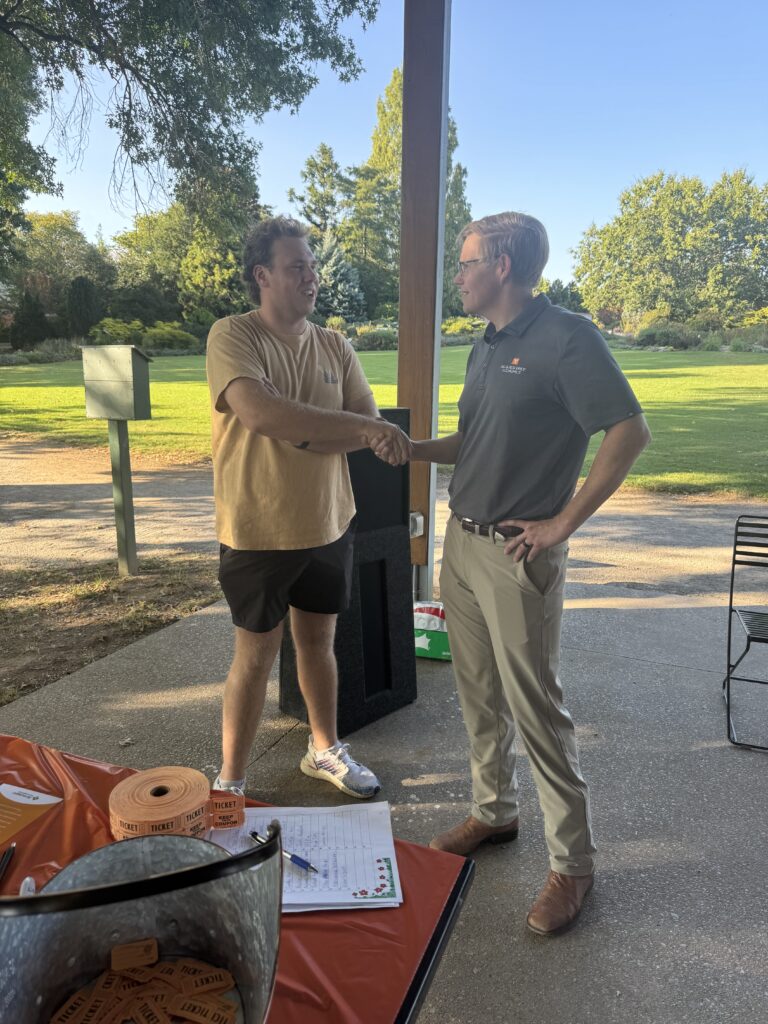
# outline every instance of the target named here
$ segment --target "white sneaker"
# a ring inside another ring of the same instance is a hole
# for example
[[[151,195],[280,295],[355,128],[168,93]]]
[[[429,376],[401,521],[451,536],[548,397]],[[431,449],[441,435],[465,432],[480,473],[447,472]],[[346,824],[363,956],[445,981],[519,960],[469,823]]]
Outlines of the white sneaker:
[[[372,771],[349,756],[349,744],[338,743],[333,747],[323,751],[317,751],[310,736],[307,752],[300,763],[300,770],[308,776],[325,780],[331,783],[349,796],[365,799],[375,796],[381,788],[379,781]]]
[[[226,792],[230,792],[238,796],[245,796],[244,789],[240,786],[232,784],[223,785],[220,776],[217,776],[212,785],[212,789]],[[245,781],[243,780],[243,785]]]

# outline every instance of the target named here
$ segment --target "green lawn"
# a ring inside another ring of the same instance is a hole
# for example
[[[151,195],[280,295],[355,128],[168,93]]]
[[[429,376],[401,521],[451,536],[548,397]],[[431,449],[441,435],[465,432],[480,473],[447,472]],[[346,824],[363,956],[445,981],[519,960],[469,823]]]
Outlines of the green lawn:
[[[751,353],[665,353],[617,352],[617,357],[645,409],[654,437],[653,445],[638,461],[630,479],[634,485],[654,491],[731,491],[768,499],[768,355]],[[38,434],[75,444],[105,444],[106,423],[85,420],[81,363],[0,368],[0,429]],[[156,358],[151,365],[153,420],[129,424],[132,450],[180,461],[205,458],[209,453],[209,416],[203,357]],[[456,429],[456,407],[469,348],[457,347],[442,350],[439,422],[441,434]],[[396,353],[361,353],[361,360],[381,407],[396,405]]]

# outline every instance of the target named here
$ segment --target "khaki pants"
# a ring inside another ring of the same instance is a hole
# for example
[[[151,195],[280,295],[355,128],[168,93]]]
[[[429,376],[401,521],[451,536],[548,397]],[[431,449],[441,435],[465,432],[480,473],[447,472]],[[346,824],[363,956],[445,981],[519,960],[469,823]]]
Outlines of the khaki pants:
[[[469,739],[473,797],[472,816],[491,826],[506,825],[518,816],[515,740],[516,727],[526,748],[544,817],[551,867],[562,874],[581,875],[592,872],[594,853],[587,786],[580,772],[573,722],[562,703],[562,689],[557,675],[567,547],[566,542],[540,553],[531,564],[504,554],[504,542],[464,532],[452,516],[447,525],[440,581],[457,686]]]

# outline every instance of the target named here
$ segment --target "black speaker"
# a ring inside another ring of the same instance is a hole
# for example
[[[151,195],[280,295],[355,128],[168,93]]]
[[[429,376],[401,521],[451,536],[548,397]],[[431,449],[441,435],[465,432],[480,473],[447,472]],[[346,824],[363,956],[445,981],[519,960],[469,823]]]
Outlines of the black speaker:
[[[408,526],[410,506],[409,489],[409,464],[393,467],[377,458],[370,449],[362,449],[347,456],[352,487],[357,511],[356,528],[358,533],[399,525]],[[410,410],[403,408],[380,409],[380,415],[398,426],[407,434],[410,429]]]
[[[338,730],[341,737],[417,699],[416,668],[413,633],[412,574],[410,557],[408,465],[394,468],[376,458],[371,451],[359,451],[348,456],[357,512],[351,606],[338,617],[335,645],[339,679]],[[281,647],[279,686],[281,711],[307,722],[306,708],[299,689],[295,654],[288,619]],[[380,415],[409,431],[409,409],[382,410]]]

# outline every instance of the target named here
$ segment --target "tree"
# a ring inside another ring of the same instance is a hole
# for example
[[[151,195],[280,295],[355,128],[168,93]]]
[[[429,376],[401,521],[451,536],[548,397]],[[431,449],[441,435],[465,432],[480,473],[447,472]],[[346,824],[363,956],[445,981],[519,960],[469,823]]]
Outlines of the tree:
[[[459,233],[472,219],[470,206],[466,196],[467,171],[461,163],[453,163],[453,156],[458,144],[457,129],[454,120],[449,117],[448,130],[448,144],[446,184],[442,313],[444,317],[463,314],[463,305],[459,291],[454,282],[458,252],[456,244]]]
[[[164,303],[176,311],[175,316],[180,311],[179,278],[181,264],[192,242],[194,234],[194,219],[181,203],[176,202],[165,210],[149,214],[137,215],[131,229],[114,237],[117,266],[117,284],[120,289],[152,287],[159,293]]]
[[[0,107],[2,111],[3,127],[0,133],[0,281],[6,282],[10,279],[20,256],[19,246],[20,234],[27,225],[23,213],[23,206],[29,195],[54,191],[53,162],[40,147],[33,146],[27,139],[30,124],[41,109],[41,94],[30,56],[0,33]]]
[[[376,307],[384,303],[397,301],[398,290],[400,190],[384,173],[366,164],[350,169],[350,193],[344,204],[348,214],[339,227],[339,237],[345,254],[357,271],[365,297],[369,316],[373,317]]]
[[[96,246],[89,242],[79,227],[77,214],[72,211],[63,211],[59,213],[27,213],[28,231],[18,233],[17,244],[21,257],[15,276],[17,289],[34,292],[41,302],[46,313],[65,318],[67,309],[67,292],[71,281],[78,276],[86,276],[98,286],[104,299],[106,289],[114,276],[114,267],[108,256]]]
[[[246,197],[253,193],[257,146],[242,133],[247,119],[259,121],[268,110],[284,106],[295,110],[317,82],[317,63],[327,61],[343,82],[356,77],[362,69],[352,41],[341,32],[344,20],[357,13],[365,27],[376,15],[379,0],[230,0],[226,4],[163,0],[150,4],[140,0],[69,0],[65,4],[39,0],[25,0],[0,6],[0,34],[16,58],[27,57],[30,73],[57,100],[69,84],[76,87],[73,109],[60,115],[58,126],[75,146],[84,144],[90,111],[96,99],[104,106],[106,123],[116,131],[123,160],[113,179],[117,188],[134,180],[133,171],[140,167],[157,183],[168,170],[188,205],[234,195]],[[94,70],[110,82],[110,89],[97,97]],[[13,126],[17,145],[26,137],[27,124],[22,119]]]
[[[196,231],[179,268],[179,296],[185,317],[195,322],[211,324],[213,320],[223,316],[246,311],[249,307],[240,280],[240,265],[235,253],[209,230],[201,228]]]
[[[248,309],[240,281],[239,253],[241,236],[245,226],[245,218],[237,214],[219,220],[216,231],[208,219],[203,220],[176,201],[165,211],[137,216],[131,229],[115,237],[115,248],[118,270],[118,287],[112,302],[112,314],[119,317],[119,308],[124,308],[126,318],[138,317],[143,322],[153,322],[157,319],[173,320],[183,312],[185,318],[205,323],[222,316]],[[135,300],[143,293],[150,299],[149,311],[137,309]],[[147,319],[159,306],[165,306],[165,314]]]
[[[48,335],[48,325],[40,298],[28,290],[23,290],[10,332],[11,345],[13,349],[31,349]]]
[[[349,322],[361,321],[366,315],[365,297],[362,291],[358,272],[346,259],[335,232],[329,227],[316,251],[320,275],[320,284],[317,302],[317,312],[322,316],[327,317],[333,315],[340,316]]]
[[[620,311],[624,325],[632,327],[653,313],[682,323],[696,316],[716,317],[724,326],[737,322],[746,311],[768,303],[768,187],[760,187],[742,170],[723,175],[710,189],[697,177],[679,177],[661,172],[641,180],[620,195],[618,216],[599,229],[594,223],[585,233],[577,249],[576,281],[588,310],[597,317],[600,309]]]
[[[167,322],[176,320],[180,314],[180,307],[177,299],[169,300],[157,286],[149,282],[138,283],[138,284],[121,286],[112,290],[109,302],[109,311],[112,318],[125,321],[137,320],[149,327],[157,321]]]
[[[71,336],[86,336],[91,327],[95,325],[103,316],[104,308],[98,289],[88,277],[82,275],[75,278],[70,282],[67,293],[67,320]]]
[[[538,291],[546,295],[552,303],[575,312],[586,312],[581,295],[574,281],[565,284],[559,278],[549,282],[543,278],[539,285]]]
[[[332,148],[321,142],[315,154],[308,157],[299,175],[306,186],[302,195],[292,188],[288,190],[288,199],[297,206],[299,214],[303,220],[309,223],[313,229],[314,241],[319,242],[329,228],[335,228],[339,222],[344,195],[349,191],[350,183],[341,172],[340,166],[335,159]]]
[[[347,203],[348,219],[342,225],[341,237],[343,245],[353,263],[359,270],[369,308],[398,299],[398,269],[400,256],[400,190],[402,159],[402,124],[403,78],[401,68],[395,68],[391,79],[377,103],[377,119],[372,136],[372,152],[364,166],[350,169],[352,184]],[[466,168],[453,160],[458,141],[457,125],[449,114],[447,148],[443,308],[445,316],[462,310],[459,293],[453,284],[456,258],[455,241],[459,232],[472,217],[466,195]],[[373,210],[378,210],[380,218],[378,225],[367,216]],[[360,257],[361,237],[365,239],[366,258]],[[354,222],[364,220],[364,228]]]

